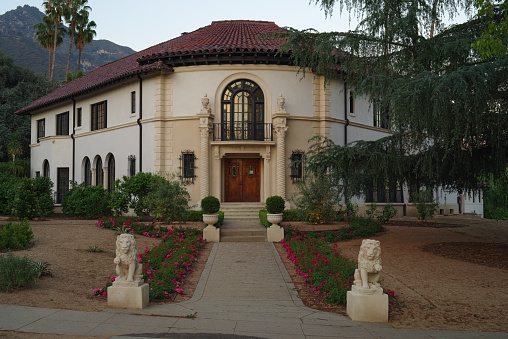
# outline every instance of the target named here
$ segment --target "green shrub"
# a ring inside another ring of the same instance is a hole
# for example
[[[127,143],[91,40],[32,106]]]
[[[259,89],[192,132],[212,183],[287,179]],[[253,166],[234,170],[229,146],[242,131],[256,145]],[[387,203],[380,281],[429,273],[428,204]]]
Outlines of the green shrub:
[[[436,212],[438,205],[435,201],[433,195],[433,190],[421,190],[416,196],[416,202],[415,204],[417,209],[418,219],[424,220],[428,217],[433,217]]]
[[[187,221],[201,221],[202,219],[203,211],[191,210],[189,210],[187,214]]]
[[[496,219],[504,218],[508,220],[508,168],[504,174],[499,177],[495,178],[491,175],[486,181],[488,186],[485,188],[484,195],[484,212],[485,218]]]
[[[222,211],[218,211],[217,214],[219,215],[219,219],[217,223],[216,225],[215,223],[215,227],[219,228],[222,224],[224,220],[224,212]]]
[[[71,187],[65,196],[62,202],[63,214],[84,217],[92,219],[104,215],[111,215],[111,209],[109,205],[109,193],[103,189],[102,185],[95,186],[85,185],[85,183],[78,184],[75,182],[71,182]]]
[[[13,214],[14,208],[14,203],[17,191],[22,179],[12,175],[7,172],[3,170],[6,164],[1,164],[0,171],[0,214],[6,214],[10,215]]]
[[[23,221],[18,224],[9,223],[4,226],[3,229],[0,229],[0,249],[21,249],[27,247],[32,244],[34,238],[33,233],[27,221]]]
[[[173,221],[185,222],[188,214],[190,197],[189,193],[180,181],[176,180],[174,176],[170,176],[169,180],[158,176],[150,186],[150,192],[147,197],[146,201],[150,210],[157,218],[161,218],[164,222],[169,223]]]
[[[132,208],[137,215],[140,216],[150,215],[150,211],[148,201],[147,199],[152,189],[153,184],[162,178],[160,175],[144,172],[139,172],[131,177],[123,176],[122,179],[115,182],[115,189],[111,194],[111,207],[115,212],[116,215],[128,212],[128,208]]]
[[[382,224],[376,220],[369,218],[355,217],[357,218],[349,218],[345,225],[339,229],[335,234],[339,240],[345,240],[350,239],[354,237],[365,237],[376,234],[382,230]]]
[[[10,252],[5,256],[0,254],[0,291],[7,292],[23,288],[29,288],[33,286],[38,278],[38,274],[36,270],[33,262],[29,257],[25,256],[21,258],[15,256]]]
[[[305,221],[305,211],[300,209],[289,209],[283,211],[283,220],[286,221]]]
[[[259,211],[259,218],[261,223],[266,227],[270,227],[272,225],[268,222],[267,217],[268,211],[265,209]]]
[[[38,217],[47,217],[53,213],[53,207],[52,190],[53,184],[49,178],[43,177],[38,177],[33,179],[23,178],[17,190],[14,205],[14,211],[16,216],[20,219],[25,219],[23,218],[32,219]]]
[[[218,199],[216,197],[212,196],[207,196],[201,200],[201,208],[204,214],[213,214],[218,212],[220,208],[220,203]]]
[[[372,203],[369,208],[366,212],[366,214],[368,218],[375,219],[382,224],[386,223],[392,218],[396,215],[396,211],[392,204],[389,203],[384,206],[382,211],[378,210],[376,204]]]
[[[314,223],[326,223],[332,221],[336,218],[335,201],[334,191],[330,188],[331,186],[329,180],[326,176],[309,176],[306,177],[305,182],[297,184],[297,192],[292,195],[291,199],[295,204],[298,209],[305,210],[305,220]]]
[[[269,214],[278,214],[283,212],[285,206],[285,202],[283,198],[279,196],[275,195],[275,196],[268,197],[266,200],[266,208]]]

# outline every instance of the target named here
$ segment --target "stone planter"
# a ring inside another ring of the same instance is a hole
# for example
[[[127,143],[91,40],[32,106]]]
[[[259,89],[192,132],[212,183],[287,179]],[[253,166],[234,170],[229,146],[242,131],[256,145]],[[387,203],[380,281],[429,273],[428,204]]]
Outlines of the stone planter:
[[[207,240],[209,242],[219,242],[220,240],[220,229],[217,228],[213,225],[218,222],[219,216],[218,214],[203,214],[203,222],[207,225],[203,230],[203,238]]]
[[[273,225],[278,226],[278,225],[283,219],[283,214],[281,213],[277,214],[267,214],[267,218],[268,222],[269,222]]]
[[[270,242],[280,242],[284,237],[284,229],[278,225],[283,219],[283,214],[281,213],[279,214],[267,214],[267,220],[272,224],[267,230],[267,241]]]
[[[215,225],[218,221],[219,219],[219,215],[217,214],[203,214],[203,221],[207,226],[211,226]]]

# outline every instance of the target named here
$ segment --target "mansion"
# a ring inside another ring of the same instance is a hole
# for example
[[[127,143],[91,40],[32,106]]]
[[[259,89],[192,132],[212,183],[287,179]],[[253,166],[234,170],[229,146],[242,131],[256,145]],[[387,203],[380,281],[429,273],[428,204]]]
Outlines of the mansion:
[[[304,179],[305,152],[308,147],[308,140],[317,135],[327,136],[340,145],[359,140],[375,140],[390,134],[381,116],[373,112],[372,103],[366,98],[357,97],[344,81],[338,78],[325,85],[324,76],[308,73],[303,79],[287,53],[278,53],[279,41],[257,38],[260,33],[281,30],[274,22],[238,20],[234,21],[216,21],[211,24],[100,67],[24,107],[15,113],[31,115],[31,176],[48,176],[55,184],[55,201],[58,206],[69,187],[69,180],[113,189],[115,180],[141,172],[173,173],[186,185],[191,197],[191,204],[198,204],[203,197],[213,195],[223,202],[264,202],[268,196],[279,195],[287,200],[295,192],[296,184]],[[440,214],[483,213],[482,193],[478,191],[459,198],[457,193],[437,189]],[[377,192],[368,197],[356,197],[361,211],[366,208],[366,203],[375,202],[379,205],[391,201],[398,210],[398,215],[417,215],[414,205],[409,203],[408,187],[397,187],[395,191]],[[291,166],[295,160],[303,160],[303,166]]]

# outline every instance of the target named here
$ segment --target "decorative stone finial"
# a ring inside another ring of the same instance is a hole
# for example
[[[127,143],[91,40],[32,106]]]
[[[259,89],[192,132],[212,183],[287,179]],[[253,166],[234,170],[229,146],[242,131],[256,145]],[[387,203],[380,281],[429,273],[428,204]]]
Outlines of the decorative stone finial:
[[[378,290],[382,290],[378,282],[382,268],[381,263],[381,249],[379,241],[370,239],[363,239],[358,258],[358,269],[355,270],[354,279],[354,289],[361,293],[372,293]]]
[[[209,100],[207,97],[207,94],[205,93],[203,98],[201,100],[202,106],[203,104],[203,109],[207,109],[208,108]]]
[[[285,103],[285,98],[281,96],[283,95],[280,93],[279,97],[277,99],[278,110],[281,111],[285,110],[284,109],[283,107]]]

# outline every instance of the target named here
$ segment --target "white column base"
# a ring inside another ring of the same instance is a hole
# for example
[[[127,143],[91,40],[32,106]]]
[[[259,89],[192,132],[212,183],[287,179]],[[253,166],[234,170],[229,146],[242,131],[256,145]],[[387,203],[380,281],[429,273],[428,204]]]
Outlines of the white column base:
[[[267,228],[267,241],[270,242],[279,242],[284,239],[284,229],[278,225],[275,225],[275,224]]]
[[[388,294],[364,294],[348,291],[347,294],[347,314],[353,321],[376,322],[384,323],[388,322]]]
[[[149,283],[145,283],[140,286],[135,287],[111,286],[107,288],[107,293],[108,308],[140,309],[148,307],[149,301]]]
[[[212,225],[208,225],[207,227],[203,229],[203,238],[207,240],[209,242],[220,242],[220,229],[219,229]]]

